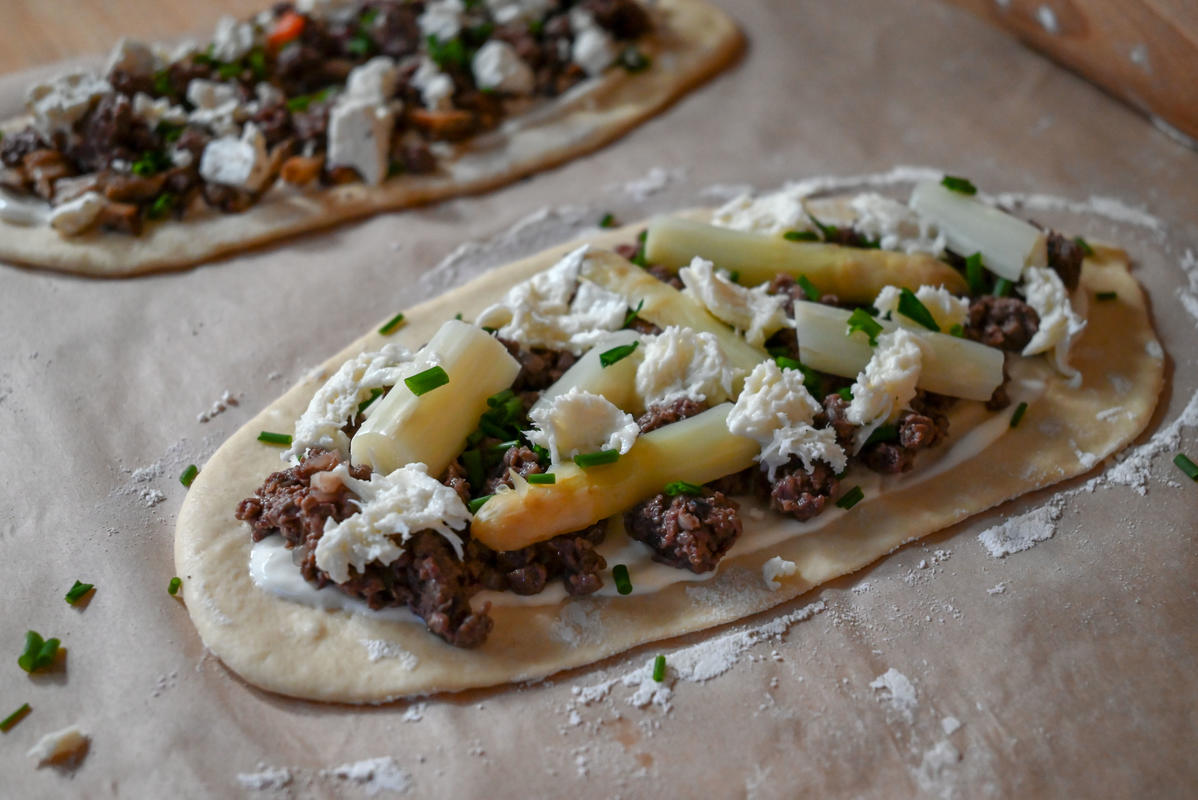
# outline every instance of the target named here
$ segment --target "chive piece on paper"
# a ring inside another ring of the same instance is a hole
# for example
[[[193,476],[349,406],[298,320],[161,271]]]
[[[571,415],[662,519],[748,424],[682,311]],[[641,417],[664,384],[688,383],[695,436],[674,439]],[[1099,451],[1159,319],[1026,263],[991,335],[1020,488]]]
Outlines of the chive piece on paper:
[[[674,481],[667,484],[664,488],[664,493],[669,496],[688,495],[697,496],[702,494],[702,486],[684,481]]]
[[[65,595],[65,600],[69,605],[74,605],[94,588],[94,585],[89,583],[82,583],[77,579]]]
[[[1183,453],[1179,453],[1173,458],[1173,463],[1187,475],[1191,480],[1198,481],[1198,465]]]
[[[1012,414],[1010,421],[1010,428],[1014,428],[1018,426],[1027,410],[1028,406],[1028,402],[1020,402]]]
[[[397,314],[389,320],[382,326],[378,329],[378,333],[384,335],[388,335],[395,331],[403,322],[405,318],[403,312]]]
[[[627,595],[631,593],[633,589],[628,568],[625,564],[617,564],[612,569],[612,576],[619,594],[623,595]]]
[[[283,446],[290,446],[292,443],[292,436],[288,434],[278,433],[266,431],[261,431],[257,438],[259,442]]]
[[[29,703],[24,703],[17,709],[2,720],[0,720],[0,732],[6,733],[26,716],[31,710]]]
[[[420,396],[449,383],[449,377],[444,368],[438,365],[404,379],[404,383],[414,395]]]
[[[180,483],[185,487],[189,488],[198,474],[199,470],[195,464],[190,464],[179,476]]]
[[[170,578],[167,591],[170,596],[177,596],[182,584],[182,579],[177,576]]]
[[[966,195],[975,195],[977,192],[977,188],[969,179],[958,176],[945,175],[941,181],[941,185],[952,191]]]
[[[659,654],[655,658],[652,675],[654,681],[659,683],[663,681],[665,676],[666,660],[664,655]]]
[[[614,215],[610,212],[604,214],[598,223],[598,227],[603,228],[610,228],[615,227],[616,223]]]
[[[26,634],[26,642],[24,651],[18,658],[18,665],[24,670],[29,673],[44,669],[52,665],[57,654],[61,641],[57,638],[45,639],[35,631],[29,630]]]
[[[860,486],[855,486],[844,494],[836,503],[837,507],[847,510],[852,508],[864,498],[864,493]]]
[[[638,347],[640,341],[635,341],[629,344],[618,346],[601,353],[599,357],[601,365],[605,368],[611,366],[632,354]]]

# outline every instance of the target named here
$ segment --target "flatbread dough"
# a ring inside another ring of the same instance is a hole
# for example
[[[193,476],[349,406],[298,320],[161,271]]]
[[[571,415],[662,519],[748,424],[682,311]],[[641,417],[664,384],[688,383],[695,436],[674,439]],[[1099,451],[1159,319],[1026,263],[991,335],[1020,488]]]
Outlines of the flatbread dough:
[[[1083,473],[1130,442],[1149,422],[1162,386],[1164,367],[1141,288],[1130,274],[1126,253],[1098,245],[1082,271],[1081,292],[1117,292],[1118,301],[1090,303],[1087,328],[1071,350],[1072,362],[1085,376],[1081,387],[1071,389],[1043,358],[1028,362],[1047,382],[1045,393],[1029,408],[1022,422],[990,446],[932,480],[869,498],[816,532],[747,555],[725,557],[714,579],[675,583],[658,592],[617,598],[584,597],[549,606],[493,606],[494,630],[479,650],[456,649],[427,632],[422,624],[386,622],[343,611],[325,611],[281,599],[256,588],[248,572],[251,541],[247,527],[233,517],[235,506],[281,466],[277,450],[255,441],[260,430],[289,430],[323,380],[348,358],[394,339],[414,349],[458,311],[469,320],[513,284],[553,264],[576,243],[560,246],[486,274],[464,286],[408,311],[406,328],[386,339],[373,331],[326,362],[321,377],[310,376],[241,428],[215,453],[191,487],[179,517],[176,535],[176,563],[188,609],[205,644],[234,671],[254,685],[282,694],[323,701],[378,703],[401,697],[536,679],[596,661],[642,644],[716,626],[786,602],[829,580],[856,571],[903,545],[1020,495]],[[796,573],[771,592],[762,577],[761,566],[773,556],[796,564]],[[643,224],[585,237],[596,247],[610,247],[631,240]],[[792,526],[795,521],[771,513],[769,525]],[[1122,414],[1099,414],[1118,405]]]
[[[484,192],[600,148],[655,114],[726,66],[739,52],[743,40],[731,18],[704,0],[660,0],[656,6],[665,23],[645,40],[644,49],[654,60],[651,69],[633,75],[617,68],[524,115],[511,117],[497,130],[460,144],[454,156],[439,159],[441,169],[436,174],[399,177],[376,187],[359,183],[305,190],[277,185],[245,214],[223,214],[207,209],[189,214],[184,220],[151,225],[138,237],[100,231],[64,238],[47,225],[27,226],[0,221],[0,259],[95,276],[122,276],[189,266],[286,237],[384,211],[430,203],[453,196]],[[14,121],[0,126],[7,131],[24,127],[24,121]]]

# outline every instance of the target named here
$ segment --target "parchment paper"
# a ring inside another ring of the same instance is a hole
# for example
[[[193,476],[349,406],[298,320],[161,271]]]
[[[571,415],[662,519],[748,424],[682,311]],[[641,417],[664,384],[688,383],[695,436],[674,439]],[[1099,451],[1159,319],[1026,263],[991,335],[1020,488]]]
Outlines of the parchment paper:
[[[81,280],[0,265],[0,421],[6,458],[0,461],[0,578],[6,608],[0,630],[0,716],[28,701],[34,712],[0,739],[3,794],[16,797],[298,797],[411,795],[632,797],[959,796],[1182,797],[1194,786],[1198,683],[1194,526],[1198,491],[1169,461],[1180,448],[1198,457],[1196,378],[1198,158],[1098,91],[958,10],[936,5],[849,0],[839,4],[727,1],[751,40],[742,64],[597,155],[492,194],[386,216],[182,273],[120,281]],[[898,164],[927,164],[970,176],[986,190],[1048,193],[1086,204],[1092,196],[1115,197],[1161,221],[1158,229],[1039,209],[1032,215],[1069,231],[1123,243],[1137,261],[1172,369],[1160,412],[1131,461],[1013,503],[897,552],[874,567],[742,625],[655,646],[538,684],[366,709],[295,702],[254,690],[206,655],[182,607],[168,595],[174,516],[184,492],[176,476],[311,367],[374,323],[464,277],[587,229],[607,210],[626,220],[659,210],[717,201],[712,184],[750,183],[766,189],[792,176],[883,172]],[[1048,502],[1060,511],[1053,538],[1001,560],[989,556],[977,533]],[[93,736],[91,751],[76,771],[35,770],[24,753],[41,735],[77,722]],[[45,677],[29,678],[15,664],[27,628],[63,638],[66,663]],[[643,690],[635,672],[661,651],[673,665],[668,693]],[[27,77],[0,79],[0,115],[16,112]],[[70,609],[61,597],[77,577],[99,587],[86,609]],[[1145,495],[1110,479],[1146,464]],[[227,390],[240,402],[204,424],[196,420]]]

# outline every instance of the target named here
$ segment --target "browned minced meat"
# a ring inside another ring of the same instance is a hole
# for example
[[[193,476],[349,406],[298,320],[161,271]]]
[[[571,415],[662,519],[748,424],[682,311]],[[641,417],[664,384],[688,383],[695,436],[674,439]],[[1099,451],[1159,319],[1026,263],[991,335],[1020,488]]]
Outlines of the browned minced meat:
[[[898,473],[910,470],[919,451],[936,446],[946,438],[949,426],[947,411],[954,399],[928,393],[919,393],[912,403],[913,409],[902,413],[895,424],[898,430],[897,440],[888,442],[876,442],[863,448],[858,455],[863,463],[872,470],[883,473]]]
[[[795,459],[789,464],[779,469],[771,482],[763,471],[758,471],[761,486],[768,488],[769,504],[773,510],[789,515],[800,521],[805,521],[815,517],[824,510],[831,497],[838,492],[839,482],[829,466],[821,462],[814,462],[812,471],[808,472],[799,460]]]
[[[662,403],[650,406],[636,421],[642,435],[668,424],[680,421],[699,414],[707,408],[707,404],[686,397],[666,403]]]
[[[606,569],[606,561],[595,549],[605,539],[605,527],[601,522],[580,531],[560,535],[515,551],[494,551],[472,538],[466,545],[466,564],[474,579],[486,588],[499,591],[507,590],[522,595],[534,595],[544,590],[550,580],[560,578],[567,592],[576,596],[592,593],[602,587],[601,573]]]
[[[653,560],[678,568],[684,568],[696,573],[704,573],[714,568],[743,531],[737,503],[718,491],[706,490],[702,496],[681,495],[672,497],[660,493],[624,512],[624,524],[629,536],[647,545],[653,552]]]
[[[502,486],[513,487],[513,483],[509,473],[512,469],[521,476],[543,472],[539,459],[535,451],[522,445],[517,445],[506,450],[501,461],[488,475],[486,482],[479,494],[492,494]]]
[[[830,392],[823,399],[823,411],[815,420],[816,427],[832,427],[836,434],[837,443],[842,447],[851,451],[854,436],[858,426],[847,420],[847,411],[850,402],[835,392]]]
[[[341,591],[366,601],[373,609],[404,604],[424,620],[431,631],[455,646],[472,647],[483,643],[493,624],[486,610],[474,613],[468,601],[477,588],[448,541],[436,532],[422,531],[410,538],[399,559],[388,565],[369,564],[363,573],[354,573],[348,582],[334,585]],[[343,486],[328,493],[311,486],[312,475],[332,469],[341,462],[337,453],[312,451],[300,465],[270,475],[254,495],[240,502],[234,516],[249,523],[254,541],[278,532],[290,547],[300,547],[303,556],[300,567],[303,576],[321,588],[333,582],[315,563],[315,546],[323,534],[325,519],[343,520],[358,511],[353,493]],[[369,478],[368,468],[350,466],[350,474],[362,480]]]
[[[606,29],[619,39],[635,39],[648,32],[651,27],[651,21],[648,14],[642,6],[634,0],[583,0],[577,6],[590,12],[598,25]]]
[[[28,127],[18,132],[6,134],[0,142],[0,162],[9,167],[17,167],[21,166],[23,158],[30,153],[38,150],[47,148],[49,145],[34,128]]]
[[[1085,255],[1083,247],[1076,241],[1054,232],[1050,232],[1047,238],[1047,247],[1048,265],[1058,273],[1067,289],[1071,291],[1077,288],[1080,278],[1082,265]]]
[[[1039,318],[1035,310],[1018,298],[983,295],[971,301],[965,333],[967,337],[985,345],[1011,351],[1022,351],[1038,330]]]
[[[811,299],[792,275],[782,273],[778,273],[767,286],[767,293],[774,295],[779,295],[786,298],[785,310],[788,316],[793,316],[793,305],[796,300],[802,301]],[[839,304],[839,296],[824,292],[817,301],[829,305],[835,306]]]
[[[544,390],[558,380],[567,369],[575,363],[577,357],[566,351],[560,351],[538,348],[524,348],[517,342],[500,338],[499,340],[520,364],[521,369],[513,385],[513,389],[518,392]]]
[[[1004,356],[1003,377],[1002,381],[998,387],[996,387],[990,398],[986,401],[985,406],[989,411],[999,411],[1009,406],[1011,401],[1007,390],[1007,386],[1010,380],[1008,365],[1009,360],[1015,356],[1007,352]]]

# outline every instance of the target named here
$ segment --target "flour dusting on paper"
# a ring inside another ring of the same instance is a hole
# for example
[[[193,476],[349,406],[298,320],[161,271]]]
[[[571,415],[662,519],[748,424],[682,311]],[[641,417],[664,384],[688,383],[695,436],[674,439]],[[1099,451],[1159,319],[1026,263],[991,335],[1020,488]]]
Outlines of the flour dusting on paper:
[[[350,781],[362,787],[368,796],[374,796],[382,792],[406,793],[412,786],[411,775],[405,770],[389,755],[345,764],[322,771],[322,775]]]
[[[377,662],[386,659],[393,659],[398,660],[403,668],[409,670],[414,670],[419,662],[418,656],[406,650],[396,643],[379,639],[360,639],[359,643],[367,650],[368,659],[372,662]]]
[[[197,415],[197,421],[201,423],[205,423],[227,410],[230,407],[239,405],[239,397],[228,390],[225,390],[219,399],[213,402],[208,410]]]
[[[918,702],[916,690],[907,676],[892,667],[868,685],[879,693],[877,699],[889,709],[900,716],[908,723],[912,723],[914,712],[918,706]]]
[[[292,783],[293,777],[291,770],[284,767],[272,768],[260,763],[257,767],[259,771],[252,773],[238,773],[236,777],[238,782],[244,789],[254,791],[275,791],[285,788]]]
[[[604,188],[608,191],[621,191],[629,196],[633,201],[642,202],[651,196],[663,190],[672,183],[684,180],[687,174],[686,167],[668,168],[653,166],[643,176],[626,182],[622,184],[610,184]]]
[[[1046,504],[985,530],[979,534],[978,538],[992,557],[999,558],[1029,549],[1038,543],[1052,537],[1063,512],[1063,504],[1059,497]]]

